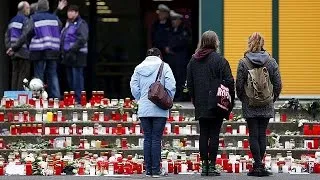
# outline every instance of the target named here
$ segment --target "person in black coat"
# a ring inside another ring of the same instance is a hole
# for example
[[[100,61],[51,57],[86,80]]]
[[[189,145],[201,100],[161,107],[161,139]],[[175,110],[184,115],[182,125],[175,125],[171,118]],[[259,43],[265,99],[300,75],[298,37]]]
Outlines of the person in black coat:
[[[83,68],[87,65],[87,61],[88,45],[87,46],[88,38],[88,34],[89,32],[87,23],[80,17],[79,12],[79,7],[75,5],[71,5],[68,9],[68,21],[65,27],[62,31],[61,41],[62,61],[60,62],[66,66],[66,71],[69,88],[75,91],[76,98],[76,102],[80,104],[81,91],[85,90],[84,89],[84,85]]]
[[[159,4],[157,12],[158,16],[158,20],[157,20],[153,23],[151,31],[151,35],[152,47],[158,48],[161,51],[163,58],[164,61],[167,62],[167,53],[165,52],[165,48],[168,46],[169,36],[171,26],[170,17],[170,11],[169,7],[163,4]]]
[[[228,115],[224,115],[217,113],[216,109],[209,109],[210,102],[209,95],[210,87],[218,87],[219,78],[224,81],[224,85],[228,87],[232,102],[231,103],[233,107],[235,94],[234,87],[234,81],[228,61],[222,57],[217,53],[219,48],[219,42],[217,34],[213,31],[206,31],[202,36],[198,48],[188,64],[187,71],[187,87],[193,103],[195,107],[195,116],[198,121],[199,119],[200,131],[200,154],[203,169],[201,175],[205,176],[207,175],[212,176],[216,176],[221,174],[215,169],[215,165],[219,142],[219,135],[222,123],[224,118],[228,119]],[[215,75],[221,75],[221,78],[220,78]]]
[[[170,31],[169,38],[168,46],[165,49],[165,51],[168,55],[168,62],[173,71],[177,84],[177,92],[175,97],[175,101],[182,101],[183,99],[183,91],[186,78],[186,70],[188,62],[188,49],[189,45],[190,35],[189,31],[185,27],[182,21],[183,16],[171,10],[170,14],[172,22],[172,27]]]

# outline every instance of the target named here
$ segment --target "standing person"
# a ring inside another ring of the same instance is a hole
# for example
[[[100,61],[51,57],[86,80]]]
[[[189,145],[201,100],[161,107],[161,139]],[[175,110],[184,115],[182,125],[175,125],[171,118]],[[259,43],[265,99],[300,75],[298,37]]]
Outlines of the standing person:
[[[88,48],[87,44],[88,38],[88,26],[86,22],[80,17],[79,12],[79,7],[75,5],[70,5],[68,9],[68,20],[65,27],[62,31],[61,42],[62,62],[66,67],[67,80],[69,85],[69,88],[73,91],[75,91],[76,98],[76,102],[80,104],[81,91],[85,90],[84,89],[84,83],[83,70],[87,63],[87,58]]]
[[[263,158],[266,150],[266,131],[269,121],[274,115],[274,103],[278,98],[282,88],[282,84],[277,62],[264,50],[264,39],[260,33],[253,33],[248,40],[248,48],[243,57],[239,63],[237,72],[236,89],[238,97],[242,103],[242,109],[243,117],[246,119],[249,130],[249,137],[250,147],[254,160],[254,167],[248,174],[248,176],[267,176],[271,174],[266,170],[262,163]],[[255,82],[255,86],[253,86],[253,82]]]
[[[165,52],[165,48],[168,46],[169,36],[171,26],[170,17],[170,8],[167,6],[163,4],[160,4],[158,7],[157,14],[158,12],[158,20],[156,20],[152,26],[151,33],[152,48],[153,47],[159,48],[162,53],[163,57],[163,58],[166,63],[167,59],[167,53]]]
[[[29,51],[26,43],[25,42],[22,46],[17,49],[15,53],[8,53],[11,57],[12,67],[12,72],[11,89],[14,90],[23,90],[23,79],[25,78],[29,79],[30,74],[30,70]],[[18,11],[17,15],[10,20],[10,25],[9,23],[8,28],[5,34],[5,45],[7,50],[11,48],[17,41],[22,35],[23,31],[25,31],[27,27],[28,19],[28,17],[30,13],[30,7],[29,3],[25,1],[21,1],[18,5]]]
[[[28,28],[26,32],[21,37],[14,46],[8,50],[8,53],[12,52],[16,52],[24,43],[31,39],[29,48],[30,52],[30,58],[34,63],[34,76],[44,81],[44,76],[46,72],[46,75],[48,86],[49,97],[54,98],[60,98],[60,93],[58,77],[57,72],[57,61],[60,56],[60,47],[61,23],[59,19],[55,14],[49,13],[49,4],[48,0],[38,0],[38,4],[37,13],[33,14],[28,24]]]
[[[224,85],[228,87],[230,92],[229,91],[232,101],[232,105],[233,105],[235,93],[234,90],[234,81],[228,61],[217,53],[219,48],[219,40],[217,34],[213,31],[205,31],[203,34],[199,43],[198,48],[188,64],[187,71],[187,86],[193,103],[195,107],[195,116],[198,121],[199,119],[200,131],[200,155],[202,162],[202,176],[220,176],[220,172],[216,171],[215,165],[219,142],[219,135],[222,123],[224,118],[228,119],[228,115],[218,114],[216,108],[212,109],[208,107],[212,106],[208,101],[211,87],[218,87],[218,83],[220,80],[225,82]]]
[[[30,6],[30,16],[34,14],[37,10],[37,5],[38,7],[37,3],[32,3]]]
[[[186,77],[186,70],[188,62],[188,51],[190,36],[188,31],[184,26],[182,20],[183,16],[173,11],[170,12],[170,13],[172,25],[169,36],[169,41],[168,45],[165,49],[165,51],[168,55],[168,62],[173,71],[175,78],[177,82],[177,90],[175,98],[175,101],[182,101],[183,99],[183,91],[185,83]]]
[[[130,85],[132,94],[137,101],[139,106],[138,113],[144,133],[144,158],[146,166],[146,175],[149,176],[158,177],[162,174],[160,170],[161,150],[161,143],[163,132],[166,122],[166,121],[169,116],[169,110],[163,110],[153,103],[148,99],[148,93],[150,85],[155,82],[160,66],[163,62],[161,58],[161,51],[156,48],[152,48],[147,51],[147,56],[145,60],[135,68],[134,73],[131,78]],[[170,97],[173,99],[175,92],[175,80],[172,72],[168,64],[164,63],[163,70],[161,76],[160,82],[164,85]]]

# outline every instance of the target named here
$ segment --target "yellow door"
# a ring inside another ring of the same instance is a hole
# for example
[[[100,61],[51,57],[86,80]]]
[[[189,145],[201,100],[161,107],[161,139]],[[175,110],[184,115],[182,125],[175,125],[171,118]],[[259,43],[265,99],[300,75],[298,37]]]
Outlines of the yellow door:
[[[283,90],[282,94],[287,95],[320,95],[320,0],[279,0],[279,48],[280,68],[283,81]]]

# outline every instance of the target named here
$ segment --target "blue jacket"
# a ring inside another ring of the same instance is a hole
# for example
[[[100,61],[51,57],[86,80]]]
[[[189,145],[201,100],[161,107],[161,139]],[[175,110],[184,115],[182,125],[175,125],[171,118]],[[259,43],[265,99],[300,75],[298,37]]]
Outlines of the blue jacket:
[[[158,70],[162,62],[160,58],[156,56],[148,56],[144,61],[135,68],[134,73],[131,78],[130,85],[132,94],[137,101],[139,106],[138,111],[138,117],[169,117],[169,110],[164,110],[158,107],[148,99],[148,93],[150,85],[155,82]],[[171,69],[168,64],[164,64],[161,82],[165,87],[170,97],[173,98],[175,94],[176,88],[176,82]]]
[[[22,13],[18,12],[18,14],[10,20],[10,24],[9,22],[8,28],[5,35],[5,41],[6,49],[8,49],[17,42],[22,35],[24,29],[25,29],[28,22],[28,17],[26,16]],[[14,55],[14,57],[17,57],[25,59],[29,59],[29,53],[28,48],[26,43],[24,43],[17,51]]]

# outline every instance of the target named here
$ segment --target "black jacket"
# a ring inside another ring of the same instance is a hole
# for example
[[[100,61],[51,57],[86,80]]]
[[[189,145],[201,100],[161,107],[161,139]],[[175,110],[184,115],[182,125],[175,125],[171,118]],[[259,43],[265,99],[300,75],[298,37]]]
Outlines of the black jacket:
[[[218,75],[222,74],[222,78],[225,82],[230,91],[230,93],[232,100],[232,104],[234,104],[235,93],[234,88],[234,81],[230,67],[228,61],[215,52],[213,52],[208,55],[200,59],[195,59],[193,56],[190,61],[187,68],[187,86],[195,108],[195,115],[197,120],[201,118],[216,118],[221,116],[213,110],[209,110],[208,101],[210,87],[218,86],[216,81],[218,77],[214,77],[216,73]],[[228,119],[227,115],[226,117],[222,117]]]

